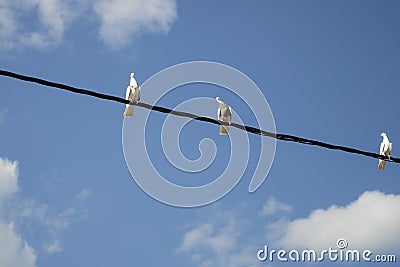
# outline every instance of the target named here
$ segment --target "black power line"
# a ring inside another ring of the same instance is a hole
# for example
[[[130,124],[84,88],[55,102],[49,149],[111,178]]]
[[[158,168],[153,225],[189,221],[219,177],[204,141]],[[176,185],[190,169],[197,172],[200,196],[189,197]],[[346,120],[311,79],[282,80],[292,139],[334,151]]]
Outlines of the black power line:
[[[392,157],[389,158],[376,153],[368,152],[343,146],[335,145],[323,142],[290,135],[273,133],[249,126],[242,125],[234,123],[228,124],[228,123],[217,120],[211,118],[198,116],[194,114],[174,110],[158,106],[154,106],[141,102],[132,104],[140,107],[164,113],[171,114],[178,116],[191,118],[195,120],[221,125],[227,125],[255,134],[273,138],[284,141],[296,142],[302,144],[318,146],[333,150],[339,150],[350,153],[362,155],[378,159],[384,159],[390,162],[400,163],[400,159]],[[37,78],[23,75],[3,70],[0,70],[0,75],[5,76],[29,82],[37,83],[42,85],[61,89],[80,94],[90,95],[97,98],[119,102],[125,104],[130,104],[129,100],[115,96],[103,94],[88,90],[74,87],[59,83],[52,82]]]

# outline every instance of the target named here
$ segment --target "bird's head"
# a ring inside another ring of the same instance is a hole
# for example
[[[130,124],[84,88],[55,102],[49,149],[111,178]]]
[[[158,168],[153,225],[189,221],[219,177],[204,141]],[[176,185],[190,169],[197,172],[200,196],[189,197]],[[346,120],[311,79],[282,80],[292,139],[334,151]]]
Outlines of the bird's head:
[[[222,102],[223,101],[219,98],[221,97],[216,97],[216,101],[218,102]]]
[[[387,136],[387,134],[383,132],[379,135],[383,137]]]
[[[131,78],[134,78],[134,74],[133,71],[130,75]]]

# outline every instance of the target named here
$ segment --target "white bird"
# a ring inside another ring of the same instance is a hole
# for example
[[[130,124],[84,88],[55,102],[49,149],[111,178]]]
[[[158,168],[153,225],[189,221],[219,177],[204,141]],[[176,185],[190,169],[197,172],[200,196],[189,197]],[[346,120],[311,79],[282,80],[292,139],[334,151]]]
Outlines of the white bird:
[[[126,104],[126,107],[124,112],[124,116],[127,117],[133,117],[134,113],[134,105],[131,103],[138,103],[140,100],[141,89],[134,77],[134,73],[130,73],[130,83],[126,90],[126,100],[129,100],[131,104]]]
[[[216,97],[216,101],[219,103],[218,114],[218,120],[221,121],[231,124],[232,115],[232,111],[231,107],[224,103],[220,98],[221,97]],[[229,127],[224,125],[221,125],[220,128],[220,135],[225,135],[229,134]]]
[[[392,149],[392,144],[389,140],[386,133],[381,133],[382,138],[383,136],[383,141],[381,142],[380,149],[380,155],[387,156],[390,160],[390,156]],[[386,166],[386,160],[383,160],[379,159],[378,169],[384,170]]]

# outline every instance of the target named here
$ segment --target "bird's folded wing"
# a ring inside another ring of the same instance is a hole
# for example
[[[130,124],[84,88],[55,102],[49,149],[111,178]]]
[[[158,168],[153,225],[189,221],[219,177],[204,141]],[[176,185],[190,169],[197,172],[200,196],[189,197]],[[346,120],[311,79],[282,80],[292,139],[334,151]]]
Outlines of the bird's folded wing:
[[[130,86],[128,86],[126,90],[126,100],[130,100],[132,92],[132,90]]]
[[[383,141],[380,146],[380,155],[384,155],[385,145],[385,144]]]

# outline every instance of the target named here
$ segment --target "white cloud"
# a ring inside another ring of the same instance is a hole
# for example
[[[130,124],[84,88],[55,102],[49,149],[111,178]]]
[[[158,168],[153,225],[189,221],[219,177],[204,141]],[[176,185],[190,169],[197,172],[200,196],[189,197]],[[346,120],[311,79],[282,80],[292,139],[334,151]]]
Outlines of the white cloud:
[[[119,48],[129,44],[133,37],[142,32],[166,33],[168,32],[177,16],[177,9],[176,0],[130,0],[132,1],[118,0],[83,1],[77,0],[2,0],[0,10],[0,48],[7,51],[29,47],[42,48],[60,44],[62,41],[66,31],[73,23],[79,20],[89,20],[95,14],[98,18],[100,23],[99,28],[99,37],[105,44],[112,48]]]
[[[246,239],[244,232],[245,228],[243,223],[239,222],[232,214],[226,213],[221,217],[217,218],[214,222],[203,223],[185,233],[181,244],[177,250],[178,253],[183,253],[190,254],[192,260],[196,266],[203,267],[246,267],[257,266],[258,263],[255,254],[256,249],[249,246],[244,246],[241,242],[242,238]]]
[[[97,1],[94,7],[96,12],[100,19],[100,38],[108,45],[113,48],[118,48],[127,45],[132,37],[142,31],[159,32],[167,33],[172,25],[177,16],[177,11],[176,0],[132,0],[128,1],[122,0],[100,0],[102,1]]]
[[[0,158],[0,203],[1,205],[3,201],[8,198],[14,194],[18,191],[18,162]]]
[[[0,217],[0,266],[19,267],[32,267],[36,265],[36,255],[34,249],[28,245],[24,238],[15,231],[13,222],[6,222]],[[18,164],[16,161],[12,162],[7,159],[0,158],[0,205],[6,200],[11,197],[18,191]]]
[[[24,0],[24,4],[33,8],[31,9],[37,10],[37,14],[42,27],[41,27],[40,31],[34,32],[27,36],[27,41],[32,43],[35,46],[45,46],[54,42],[57,43],[61,41],[65,30],[65,25],[68,21],[72,15],[72,13],[67,4],[69,2],[58,0]]]
[[[15,18],[13,13],[10,9],[6,8],[0,7],[0,37],[2,37],[2,38],[10,36],[15,30]]]
[[[12,48],[14,40],[13,34],[15,34],[17,26],[16,20],[14,14],[10,9],[6,8],[0,8],[0,48],[4,49],[9,50]]]
[[[12,223],[5,223],[0,221],[0,266],[17,267],[32,267],[36,266],[36,256],[35,252],[31,246],[29,246],[23,238],[15,232],[14,228]]]
[[[292,207],[289,205],[283,202],[278,201],[272,197],[267,200],[259,214],[263,216],[266,216],[273,215],[279,212],[290,212],[292,211]]]
[[[18,184],[18,162],[0,158],[0,266],[15,267],[34,267],[37,255],[34,249],[23,236],[23,230],[32,230],[32,225],[40,231],[40,242],[36,239],[35,243],[41,242],[45,252],[51,254],[61,252],[63,248],[59,238],[60,234],[69,229],[72,223],[86,218],[86,212],[84,213],[71,207],[59,212],[46,204],[40,203],[32,199],[20,199],[17,195],[19,189]],[[89,197],[92,191],[88,190],[82,190],[80,196],[84,198]]]
[[[15,1],[3,1],[2,8],[0,8],[0,48],[8,50],[29,47],[41,48],[61,43],[66,28],[74,16],[71,1],[55,0],[17,0]],[[33,14],[35,21],[29,20]]]
[[[398,238],[400,234],[400,195],[386,194],[376,191],[368,191],[363,194],[355,201],[343,207],[334,205],[325,210],[319,209],[314,211],[306,218],[301,218],[288,222],[285,226],[284,233],[279,239],[279,243],[282,247],[289,248],[322,249],[327,249],[329,246],[336,247],[336,241],[340,238],[344,238],[348,241],[349,248],[358,249],[369,249],[377,251],[389,251],[394,249],[398,251],[400,248],[400,239]]]

